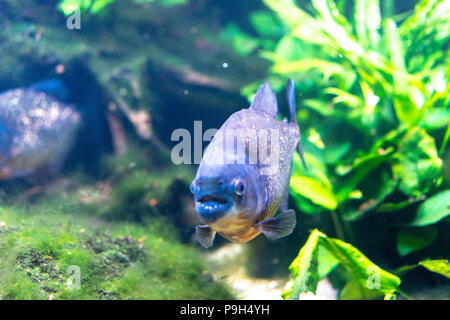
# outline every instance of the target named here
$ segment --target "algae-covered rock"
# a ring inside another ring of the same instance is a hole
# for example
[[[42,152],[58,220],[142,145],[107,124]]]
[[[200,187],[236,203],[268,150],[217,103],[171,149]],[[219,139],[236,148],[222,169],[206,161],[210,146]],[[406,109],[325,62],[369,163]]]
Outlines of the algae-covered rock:
[[[194,250],[179,244],[174,231],[164,219],[155,219],[139,224],[109,224],[84,216],[62,216],[59,210],[55,211],[45,206],[37,206],[30,209],[4,207],[0,208],[0,220],[3,226],[0,235],[0,266],[2,270],[0,277],[0,299],[228,299],[232,297],[225,285],[213,280]]]

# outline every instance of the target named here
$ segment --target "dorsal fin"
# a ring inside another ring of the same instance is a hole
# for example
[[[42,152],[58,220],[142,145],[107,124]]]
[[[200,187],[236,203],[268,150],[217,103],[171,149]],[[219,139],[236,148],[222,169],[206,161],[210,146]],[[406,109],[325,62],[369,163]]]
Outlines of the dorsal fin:
[[[271,86],[269,81],[267,81],[260,86],[257,91],[254,99],[250,107],[250,109],[261,111],[263,111],[273,116],[273,117],[277,117],[278,110],[278,106],[276,96],[272,90]]]

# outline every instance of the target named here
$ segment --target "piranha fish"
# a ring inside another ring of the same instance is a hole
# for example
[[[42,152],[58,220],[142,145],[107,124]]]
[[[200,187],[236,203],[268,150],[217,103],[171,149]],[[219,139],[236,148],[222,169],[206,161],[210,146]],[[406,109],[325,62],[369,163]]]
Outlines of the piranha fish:
[[[47,80],[27,88],[18,88],[9,90],[0,94],[0,180],[6,180],[33,175],[43,168],[52,170],[59,166],[69,150],[81,121],[79,113],[73,107],[58,100],[55,96],[62,97],[67,95],[66,89],[56,80]]]
[[[287,85],[287,97],[290,113],[290,122],[285,119],[281,121],[277,120],[278,106],[276,97],[268,81],[260,86],[252,103],[248,109],[243,109],[231,115],[215,135],[206,149],[195,178],[190,187],[195,199],[195,207],[198,215],[203,224],[196,226],[196,238],[204,248],[212,247],[216,233],[231,241],[243,243],[251,240],[262,233],[269,239],[277,239],[291,234],[296,224],[296,216],[294,211],[288,208],[289,186],[293,155],[297,148],[306,170],[307,167],[303,155],[300,131],[296,118],[294,84],[290,79]],[[282,213],[274,217],[279,207]]]

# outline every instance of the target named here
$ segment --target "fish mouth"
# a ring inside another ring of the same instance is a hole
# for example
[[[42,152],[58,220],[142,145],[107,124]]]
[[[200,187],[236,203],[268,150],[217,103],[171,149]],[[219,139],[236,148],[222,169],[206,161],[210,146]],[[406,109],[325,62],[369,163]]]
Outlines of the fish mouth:
[[[201,197],[196,200],[196,210],[201,219],[206,222],[211,222],[216,220],[228,212],[232,206],[230,201],[225,198],[218,196],[209,194]]]
[[[201,197],[196,201],[202,204],[215,203],[218,205],[222,205],[227,203],[228,202],[226,199],[213,195],[206,195]]]

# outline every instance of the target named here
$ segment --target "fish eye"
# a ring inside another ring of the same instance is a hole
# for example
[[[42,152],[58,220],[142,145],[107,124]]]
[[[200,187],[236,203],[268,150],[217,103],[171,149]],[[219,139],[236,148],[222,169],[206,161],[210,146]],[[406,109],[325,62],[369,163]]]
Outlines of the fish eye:
[[[236,180],[234,184],[235,193],[240,196],[244,194],[245,189],[245,185],[244,181],[240,180]]]

